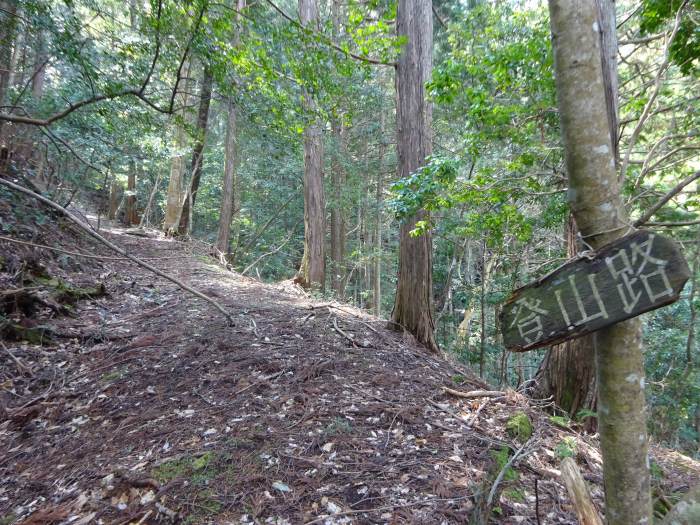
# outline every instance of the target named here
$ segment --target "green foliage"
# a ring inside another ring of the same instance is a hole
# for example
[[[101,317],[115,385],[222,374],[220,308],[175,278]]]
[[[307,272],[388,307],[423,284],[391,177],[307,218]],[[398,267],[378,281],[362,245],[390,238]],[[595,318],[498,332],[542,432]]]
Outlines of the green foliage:
[[[697,16],[700,12],[700,0],[691,0],[684,16],[681,16],[677,34],[669,49],[671,59],[677,64],[683,74],[697,74],[700,70],[700,33],[698,29]],[[642,3],[640,17],[641,17],[640,30],[643,35],[649,35],[658,32],[668,23],[674,20],[684,0],[644,0]]]
[[[217,471],[214,467],[213,463],[216,458],[213,452],[207,452],[199,456],[187,456],[169,461],[165,462],[153,469],[152,473],[154,478],[161,483],[166,483],[178,479],[186,479],[197,486],[205,485],[217,475]]]
[[[503,447],[497,450],[491,450],[491,455],[495,462],[495,471],[498,473],[505,467],[509,460],[511,455],[511,450],[507,447]],[[503,479],[506,481],[515,481],[519,478],[518,472],[511,467],[510,467],[505,471]]]
[[[533,430],[531,421],[528,415],[523,412],[518,412],[509,418],[506,424],[506,430],[510,437],[523,443],[527,441],[532,435]]]
[[[570,429],[570,421],[568,417],[556,415],[554,415],[549,417],[549,421],[555,425],[561,428],[568,429]]]
[[[577,453],[577,444],[576,439],[572,436],[567,436],[560,440],[555,447],[554,453],[559,459],[563,459],[569,457],[575,457]]]

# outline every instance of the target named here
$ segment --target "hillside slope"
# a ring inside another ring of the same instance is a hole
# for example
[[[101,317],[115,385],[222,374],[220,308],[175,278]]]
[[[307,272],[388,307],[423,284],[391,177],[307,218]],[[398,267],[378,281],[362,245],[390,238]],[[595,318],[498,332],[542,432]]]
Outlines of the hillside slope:
[[[467,523],[484,508],[495,479],[514,450],[521,454],[492,492],[492,523],[576,523],[575,514],[557,470],[562,457],[574,455],[591,487],[598,508],[602,500],[600,461],[595,440],[554,424],[543,409],[516,392],[465,400],[443,392],[443,385],[464,392],[488,387],[461,367],[440,356],[429,355],[409,337],[385,329],[385,322],[346,305],[312,299],[289,283],[269,285],[223,270],[193,245],[162,238],[135,237],[115,228],[107,233],[110,239],[219,301],[236,319],[232,327],[214,308],[129,262],[78,239],[75,234],[57,234],[36,232],[42,228],[14,229],[10,237],[108,258],[86,259],[0,240],[4,260],[38,258],[66,281],[104,285],[107,295],[82,297],[66,310],[43,305],[34,312],[35,326],[50,326],[43,341],[6,340],[0,368],[3,384],[0,435],[0,517],[2,523],[418,523]],[[663,490],[681,491],[700,471],[696,462],[658,450],[655,469]],[[522,413],[532,421],[532,437],[505,429],[523,419]],[[9,287],[13,270],[5,263],[0,276]]]

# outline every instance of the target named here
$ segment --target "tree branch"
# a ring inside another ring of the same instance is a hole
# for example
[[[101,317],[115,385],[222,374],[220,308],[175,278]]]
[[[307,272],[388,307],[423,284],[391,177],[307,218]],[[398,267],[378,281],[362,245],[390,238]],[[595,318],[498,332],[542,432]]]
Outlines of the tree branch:
[[[633,226],[637,227],[644,224],[662,207],[685,187],[694,181],[700,178],[700,171],[696,172],[680,182],[653,206],[641,217],[633,222]]]
[[[67,210],[53,201],[28,189],[4,179],[0,178],[0,184],[31,197],[36,199],[57,211],[77,225],[81,229],[96,240],[138,265],[175,284],[180,288],[203,300],[212,305],[223,314],[222,315],[233,325],[233,320],[231,316],[219,303],[179,280],[169,275],[149,264],[131,255],[123,249],[106,239],[86,225]]]
[[[624,178],[628,167],[631,154],[635,144],[649,115],[659,93],[664,75],[668,68],[671,59],[670,50],[672,44],[680,26],[682,12],[687,4],[688,0],[684,0],[676,14],[673,28],[664,48],[664,58],[658,70],[654,83],[654,89],[643,109],[641,116],[630,137],[625,155],[620,172],[620,179]]]
[[[326,45],[354,59],[375,65],[380,65],[393,67],[397,66],[395,62],[387,62],[377,59],[355,54],[348,50],[342,48],[331,39],[319,32],[313,30],[307,27],[302,26],[299,22],[295,20],[287,14],[271,0],[265,0],[270,6],[284,18],[303,31],[317,36],[323,40]]]

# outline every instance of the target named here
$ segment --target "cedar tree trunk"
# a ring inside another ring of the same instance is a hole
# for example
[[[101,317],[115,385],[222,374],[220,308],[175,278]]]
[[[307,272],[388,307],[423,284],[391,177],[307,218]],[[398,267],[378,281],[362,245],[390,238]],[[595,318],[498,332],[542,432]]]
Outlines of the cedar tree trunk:
[[[315,287],[323,290],[325,285],[325,205],[323,171],[323,147],[321,127],[316,117],[311,117],[312,121],[307,125],[304,131],[304,251],[300,267],[295,280],[305,288]],[[319,22],[318,7],[315,0],[299,0],[300,21],[303,26],[311,25],[316,30]],[[307,114],[315,112],[316,104],[310,91],[303,89],[303,104]]]
[[[397,14],[397,35],[408,39],[399,57],[396,68],[398,177],[406,177],[425,164],[426,158],[432,151],[432,107],[426,99],[425,85],[431,74],[433,41],[432,8],[430,0],[399,0]],[[398,329],[403,328],[410,332],[431,351],[437,351],[438,347],[434,337],[434,325],[432,314],[432,241],[430,232],[416,237],[409,235],[418,221],[429,219],[427,212],[419,210],[416,214],[405,219],[400,228],[399,266],[395,301],[390,326]]]

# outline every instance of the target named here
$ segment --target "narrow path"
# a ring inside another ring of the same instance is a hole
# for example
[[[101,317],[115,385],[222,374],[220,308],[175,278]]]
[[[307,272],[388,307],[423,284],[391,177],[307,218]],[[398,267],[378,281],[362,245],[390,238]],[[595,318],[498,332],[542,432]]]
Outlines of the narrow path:
[[[184,520],[189,523],[466,523],[497,451],[512,443],[505,431],[506,420],[516,411],[526,411],[535,422],[536,432],[542,442],[560,439],[567,431],[555,428],[524,397],[514,393],[499,399],[467,401],[443,396],[441,385],[467,390],[485,386],[441,357],[431,356],[403,335],[385,330],[384,322],[348,306],[314,301],[289,284],[267,285],[223,270],[206,257],[190,253],[191,245],[160,239],[136,238],[115,230],[110,237],[139,257],[150,257],[160,267],[217,299],[235,316],[233,327],[212,307],[126,261],[105,261],[91,268],[89,276],[106,284],[109,297],[80,303],[77,317],[56,319],[55,326],[60,342],[51,348],[25,345],[16,351],[36,372],[31,393],[9,406],[12,415],[0,428],[0,478],[0,516],[15,516],[20,523],[58,523],[75,516],[73,523],[151,523]],[[537,503],[542,523],[560,523],[574,516],[560,505],[567,498],[545,449],[531,453],[517,483],[517,491],[498,505],[508,523],[535,523],[535,478],[539,478]],[[591,464],[591,480],[600,481],[597,465]]]

